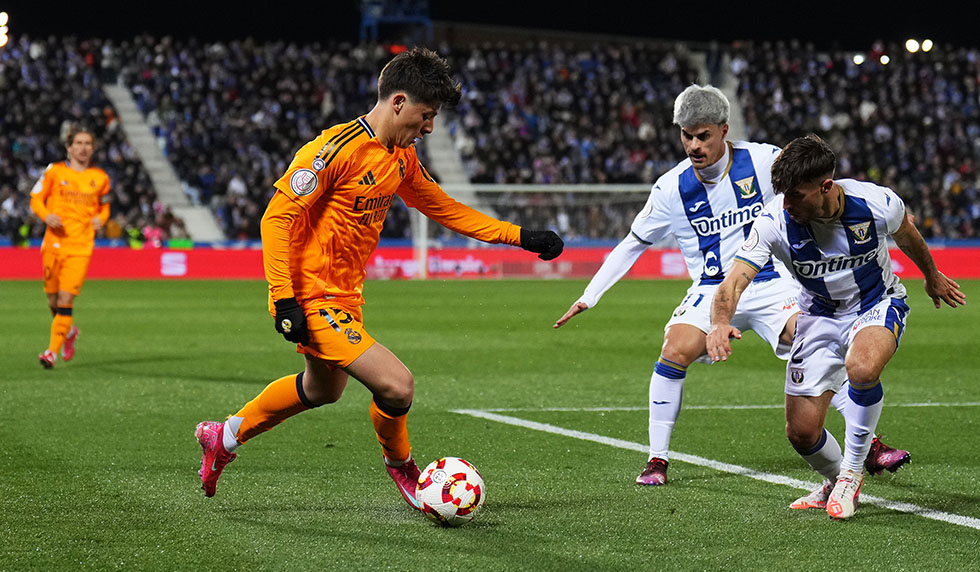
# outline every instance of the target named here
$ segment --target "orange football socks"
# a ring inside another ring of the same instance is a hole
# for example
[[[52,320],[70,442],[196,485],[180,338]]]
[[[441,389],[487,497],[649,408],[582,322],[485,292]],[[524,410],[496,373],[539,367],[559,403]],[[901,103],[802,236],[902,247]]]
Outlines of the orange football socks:
[[[400,408],[395,407],[380,401],[375,397],[372,401],[370,407],[370,416],[376,432],[378,440],[382,447],[385,459],[392,465],[397,465],[409,459],[411,450],[407,427],[407,414],[410,407]]]
[[[244,443],[256,435],[271,429],[286,419],[314,407],[308,400],[302,390],[302,381],[303,373],[286,376],[270,383],[259,395],[249,402],[232,417],[242,418],[235,437],[239,443]]]
[[[65,341],[66,336],[70,330],[73,323],[72,307],[58,307],[55,315],[52,321],[50,332],[49,350],[56,354],[59,352]]]

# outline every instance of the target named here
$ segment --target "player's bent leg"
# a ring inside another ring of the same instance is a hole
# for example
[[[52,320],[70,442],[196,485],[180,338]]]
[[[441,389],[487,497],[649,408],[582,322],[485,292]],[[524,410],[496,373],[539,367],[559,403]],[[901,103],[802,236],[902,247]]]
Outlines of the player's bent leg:
[[[682,405],[683,386],[688,366],[705,353],[705,333],[700,329],[690,324],[678,323],[667,328],[661,355],[654,366],[649,388],[649,418],[648,422],[649,446],[648,462],[635,481],[638,485],[657,486],[667,484],[668,451],[671,435]]]
[[[382,449],[385,467],[405,501],[416,510],[421,508],[415,493],[420,471],[412,456],[407,425],[407,417],[414,394],[414,378],[406,366],[389,350],[380,343],[376,343],[345,368],[348,373],[367,387],[373,394],[370,410],[370,416]]]
[[[886,444],[877,436],[873,436],[870,449],[864,463],[866,473],[871,476],[877,475],[886,470],[893,473],[906,464],[910,462],[911,456],[909,451],[898,448],[894,448]],[[846,420],[845,411],[850,400],[847,390],[836,393],[831,403]]]
[[[849,402],[844,410],[847,429],[845,452],[841,468],[857,472],[863,472],[865,462],[871,449],[874,435],[883,405],[883,390],[879,377],[897,348],[897,339],[894,332],[882,326],[870,325],[859,329],[852,339],[845,360],[848,378],[848,392]]]
[[[839,473],[842,456],[840,446],[836,439],[823,425],[828,404],[833,392],[826,392],[819,396],[804,396],[786,395],[786,432],[790,443],[811,468],[823,476],[826,480],[835,481]]]
[[[410,371],[393,353],[380,343],[375,343],[344,369],[344,370],[368,388],[374,396],[395,407],[407,407],[411,405],[414,394],[414,379]]]
[[[879,379],[888,362],[894,354],[897,348],[897,341],[894,333],[885,327],[879,326],[867,326],[858,331],[851,342],[845,358],[845,365],[849,381],[853,384],[862,385],[868,385]]]
[[[305,372],[285,376],[272,382],[257,396],[224,422],[205,421],[198,424],[195,434],[202,449],[202,464],[199,472],[206,497],[214,496],[217,482],[225,466],[236,458],[235,452],[239,446],[259,434],[272,429],[287,418],[318,406],[307,397],[304,388]]]
[[[337,402],[341,397],[347,385],[348,375],[343,369],[335,367],[324,360],[310,355],[306,355],[306,366],[302,382],[303,390],[307,399],[318,406]]]

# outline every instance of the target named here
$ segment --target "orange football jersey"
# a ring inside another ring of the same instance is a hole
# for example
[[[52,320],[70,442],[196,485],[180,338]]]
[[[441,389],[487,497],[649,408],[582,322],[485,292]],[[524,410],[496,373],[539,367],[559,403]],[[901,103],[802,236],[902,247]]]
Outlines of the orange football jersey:
[[[262,221],[263,257],[271,297],[275,300],[292,297],[302,300],[325,296],[341,299],[354,306],[363,304],[362,290],[368,259],[377,246],[384,220],[395,194],[430,218],[459,233],[489,243],[520,244],[520,227],[485,215],[449,197],[420,164],[414,147],[388,149],[377,139],[365,117],[329,128],[299,150],[285,174],[275,184],[277,191],[270,201]]]
[[[50,164],[31,191],[31,209],[43,221],[52,213],[58,215],[63,225],[63,229],[55,231],[48,226],[41,248],[54,248],[65,254],[80,255],[91,255],[94,245],[95,232],[92,221],[97,215],[104,225],[109,217],[110,181],[108,175],[101,168],[89,167],[80,172],[72,168],[67,161]]]

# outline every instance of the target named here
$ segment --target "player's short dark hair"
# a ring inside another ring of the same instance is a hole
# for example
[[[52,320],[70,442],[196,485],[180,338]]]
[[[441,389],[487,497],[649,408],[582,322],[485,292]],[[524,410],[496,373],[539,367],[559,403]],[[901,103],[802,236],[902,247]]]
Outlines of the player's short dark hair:
[[[73,143],[75,136],[81,133],[86,133],[90,135],[95,143],[95,134],[92,129],[82,124],[74,123],[67,127],[64,132],[64,137],[63,139],[66,146],[69,146]]]
[[[412,101],[435,107],[454,106],[459,102],[461,95],[461,84],[453,79],[448,62],[432,50],[422,47],[415,47],[397,55],[385,65],[378,79],[378,92],[379,100],[383,100],[397,92],[405,92]]]
[[[771,169],[773,190],[777,194],[785,192],[807,183],[833,177],[836,167],[836,156],[828,144],[820,137],[813,133],[797,138],[786,145],[774,161]]]

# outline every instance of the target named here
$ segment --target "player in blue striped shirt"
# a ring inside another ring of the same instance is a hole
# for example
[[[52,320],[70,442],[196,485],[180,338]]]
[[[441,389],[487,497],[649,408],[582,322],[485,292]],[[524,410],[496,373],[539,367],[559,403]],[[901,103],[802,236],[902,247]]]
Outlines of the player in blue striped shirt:
[[[809,496],[826,498],[826,510],[835,520],[853,516],[863,480],[863,468],[881,411],[883,395],[880,375],[897,349],[909,310],[904,287],[892,271],[887,239],[889,235],[923,273],[926,291],[938,309],[943,301],[953,308],[966,302],[958,284],[941,273],[900,199],[891,189],[850,179],[834,179],[836,157],[828,145],[814,134],[791,141],[772,164],[772,183],[776,198],[768,203],[754,224],[729,273],[715,294],[707,343],[708,356],[714,361],[725,360],[731,353],[730,337],[741,338],[741,331],[730,323],[740,297],[773,256],[782,262],[802,285],[797,323],[785,381],[787,434],[796,451],[827,480]],[[846,385],[849,402],[844,409],[846,432],[844,452],[823,425],[829,403]]]

